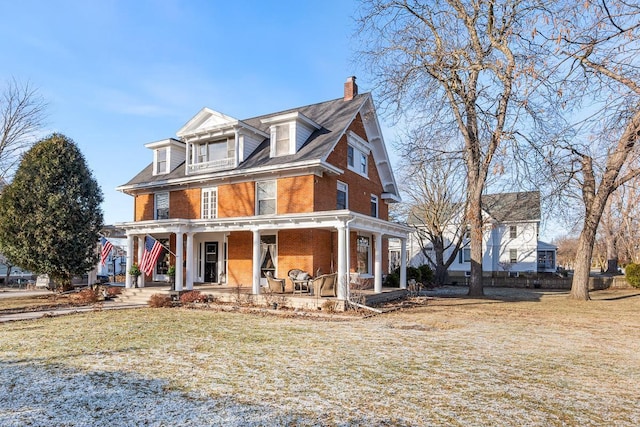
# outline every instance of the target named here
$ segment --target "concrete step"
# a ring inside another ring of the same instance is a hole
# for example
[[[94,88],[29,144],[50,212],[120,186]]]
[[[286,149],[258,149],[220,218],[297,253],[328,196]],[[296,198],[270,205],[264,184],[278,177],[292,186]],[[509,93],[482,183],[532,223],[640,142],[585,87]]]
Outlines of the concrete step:
[[[160,287],[138,288],[128,288],[124,289],[122,293],[117,297],[116,301],[123,303],[146,305],[148,305],[148,302],[152,295],[160,293],[163,294],[167,294],[170,292],[170,288],[168,287]]]

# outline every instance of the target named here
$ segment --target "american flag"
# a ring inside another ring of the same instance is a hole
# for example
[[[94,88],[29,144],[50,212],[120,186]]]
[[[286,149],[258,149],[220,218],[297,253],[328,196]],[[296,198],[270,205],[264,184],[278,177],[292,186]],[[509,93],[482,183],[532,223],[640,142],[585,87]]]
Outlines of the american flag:
[[[110,253],[113,249],[113,245],[106,238],[102,237],[101,240],[101,247],[102,245],[101,254],[101,265],[105,265],[107,259]]]
[[[162,254],[164,247],[161,243],[149,236],[145,236],[145,245],[141,261],[139,266],[140,270],[144,272],[147,276],[151,275],[158,259],[161,254]]]

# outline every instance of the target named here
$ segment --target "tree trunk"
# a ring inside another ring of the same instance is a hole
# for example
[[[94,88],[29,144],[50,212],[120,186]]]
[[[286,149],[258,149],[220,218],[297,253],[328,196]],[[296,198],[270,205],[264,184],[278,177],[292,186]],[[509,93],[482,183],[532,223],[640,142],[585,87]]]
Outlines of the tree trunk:
[[[609,233],[607,233],[606,238],[606,245],[607,265],[606,274],[618,274],[618,251],[615,237]]]
[[[592,256],[597,226],[589,226],[586,221],[579,238],[575,262],[575,267],[570,296],[573,299],[586,301],[590,299],[589,294],[589,280]]]
[[[8,264],[6,264],[6,268],[7,268],[6,272],[5,281],[5,285],[6,287],[9,283],[10,278],[12,269],[12,265]]]
[[[435,269],[434,274],[434,285],[437,286],[442,286],[447,284],[449,280],[448,270],[446,266],[444,265],[438,264]]]
[[[469,207],[468,218],[471,228],[471,239],[470,243],[471,261],[471,275],[469,285],[468,295],[476,297],[484,296],[483,288],[482,249],[482,221],[481,194],[478,190],[477,194],[473,194],[473,200],[469,200]]]

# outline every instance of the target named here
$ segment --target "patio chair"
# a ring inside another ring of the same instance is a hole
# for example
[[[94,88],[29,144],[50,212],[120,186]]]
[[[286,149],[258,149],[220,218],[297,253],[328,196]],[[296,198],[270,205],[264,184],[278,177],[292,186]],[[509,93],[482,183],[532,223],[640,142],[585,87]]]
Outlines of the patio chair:
[[[337,297],[337,273],[333,273],[331,274],[325,274],[313,279],[313,291],[315,296],[330,296]]]
[[[288,275],[291,281],[292,285],[292,293],[309,293],[311,289],[310,284],[311,280],[311,276],[305,271],[298,269],[289,270]]]
[[[274,278],[271,272],[266,272],[265,275],[268,284],[268,288],[270,292],[280,294],[285,293],[285,279]]]

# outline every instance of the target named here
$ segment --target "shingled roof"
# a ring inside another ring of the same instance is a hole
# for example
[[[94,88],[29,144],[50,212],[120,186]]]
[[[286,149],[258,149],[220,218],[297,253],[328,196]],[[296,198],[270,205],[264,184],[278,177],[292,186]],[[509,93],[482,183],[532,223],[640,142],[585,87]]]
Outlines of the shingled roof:
[[[346,101],[341,98],[246,119],[240,121],[268,134],[270,125],[261,122],[265,119],[286,114],[292,112],[298,112],[319,124],[321,128],[313,132],[306,142],[295,154],[275,157],[270,157],[270,138],[265,139],[250,156],[232,171],[241,173],[242,171],[259,167],[267,167],[287,164],[293,166],[297,163],[303,164],[313,160],[324,161],[328,156],[357,114],[368,100],[370,101],[370,94],[366,93],[355,96],[352,100]],[[169,181],[186,177],[184,163],[168,174],[153,176],[153,163],[151,163],[122,187],[134,186],[138,184]],[[211,173],[212,178],[220,173]],[[193,179],[197,179],[196,175],[192,175]]]
[[[531,191],[529,192],[516,192],[508,193],[488,194],[482,196],[482,206],[484,211],[494,219],[499,222],[539,221],[541,216],[540,209],[540,191]]]
[[[501,223],[529,221],[539,221],[541,216],[540,211],[540,191],[532,191],[530,192],[518,192],[491,194],[482,195],[482,206],[484,211],[492,218]],[[408,217],[408,224],[413,225],[422,225],[422,220],[419,218],[424,218],[424,208],[420,207],[413,207]],[[461,209],[463,204],[459,204]]]

